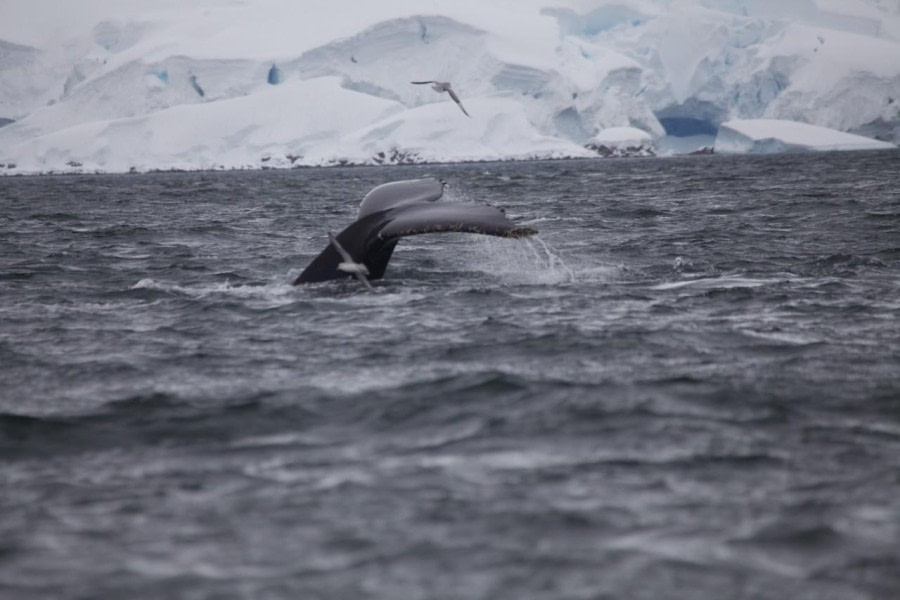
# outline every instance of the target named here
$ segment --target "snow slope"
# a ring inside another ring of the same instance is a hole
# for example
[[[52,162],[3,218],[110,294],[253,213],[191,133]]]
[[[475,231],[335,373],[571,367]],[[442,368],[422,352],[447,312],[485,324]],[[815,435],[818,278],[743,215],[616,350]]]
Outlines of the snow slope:
[[[6,0],[0,25],[0,126],[0,152],[0,164],[6,173],[82,170],[122,171],[161,168],[215,168],[597,156],[599,146],[624,148],[640,139],[641,148],[690,150],[691,139],[707,144],[725,122],[738,119],[790,120],[900,142],[900,5],[891,0],[591,0],[453,0],[370,2],[362,0],[99,0]],[[447,96],[408,82],[427,79],[450,80],[472,117],[468,119]]]

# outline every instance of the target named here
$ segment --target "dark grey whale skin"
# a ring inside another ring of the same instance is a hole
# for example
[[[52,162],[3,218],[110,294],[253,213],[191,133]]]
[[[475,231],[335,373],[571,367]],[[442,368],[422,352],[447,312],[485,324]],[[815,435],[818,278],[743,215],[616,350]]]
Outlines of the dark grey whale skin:
[[[397,242],[403,237],[436,232],[462,232],[513,238],[525,237],[537,233],[535,229],[518,226],[507,218],[503,211],[494,207],[470,203],[440,201],[444,187],[443,181],[430,178],[392,182],[373,188],[361,202],[357,219],[336,236],[338,243],[350,254],[354,261],[366,265],[370,279],[382,279]],[[347,278],[354,275],[337,269],[343,258],[330,243],[294,281],[294,285]]]

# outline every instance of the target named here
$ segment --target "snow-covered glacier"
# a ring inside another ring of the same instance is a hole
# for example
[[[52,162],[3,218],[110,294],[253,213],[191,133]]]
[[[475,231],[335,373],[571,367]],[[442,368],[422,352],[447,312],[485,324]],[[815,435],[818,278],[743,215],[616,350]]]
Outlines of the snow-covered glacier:
[[[739,154],[763,154],[810,151],[873,150],[891,149],[896,147],[891,143],[799,122],[773,119],[728,120],[720,125],[715,144],[715,150],[722,153]]]
[[[11,173],[276,167],[661,154],[713,148],[727,152],[779,150],[779,146],[751,140],[791,138],[794,124],[814,125],[819,149],[846,149],[853,145],[827,142],[848,133],[884,141],[883,148],[900,142],[900,4],[891,0],[497,0],[490,3],[462,0],[368,2],[364,0],[83,0],[77,3],[7,0],[0,23],[0,172]],[[464,115],[447,95],[410,81],[450,81],[471,117]]]

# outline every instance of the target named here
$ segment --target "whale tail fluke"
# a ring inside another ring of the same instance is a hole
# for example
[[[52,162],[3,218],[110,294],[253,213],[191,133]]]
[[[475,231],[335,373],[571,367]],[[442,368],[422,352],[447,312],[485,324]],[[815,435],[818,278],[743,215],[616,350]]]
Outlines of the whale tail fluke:
[[[355,276],[374,292],[369,281],[383,277],[395,247],[401,238],[421,234],[444,232],[462,232],[510,238],[526,237],[538,233],[535,229],[518,226],[508,218],[502,210],[495,207],[467,202],[439,201],[443,191],[443,181],[429,179],[390,183],[380,186],[368,194],[361,205],[358,218],[338,234],[328,233],[329,244],[304,270],[293,283],[312,283]]]

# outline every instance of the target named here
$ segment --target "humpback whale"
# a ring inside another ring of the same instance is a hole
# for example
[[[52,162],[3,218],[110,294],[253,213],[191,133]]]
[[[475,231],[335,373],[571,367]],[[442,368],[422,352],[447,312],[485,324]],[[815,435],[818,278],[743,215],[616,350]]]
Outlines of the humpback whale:
[[[395,247],[402,237],[437,232],[463,232],[511,238],[522,238],[537,233],[535,229],[518,226],[507,218],[503,211],[491,206],[465,202],[442,201],[445,182],[432,178],[391,182],[375,187],[366,194],[359,207],[356,220],[335,236],[329,232],[329,244],[305,269],[292,284],[319,282],[356,276],[369,287],[368,279],[382,279]]]

